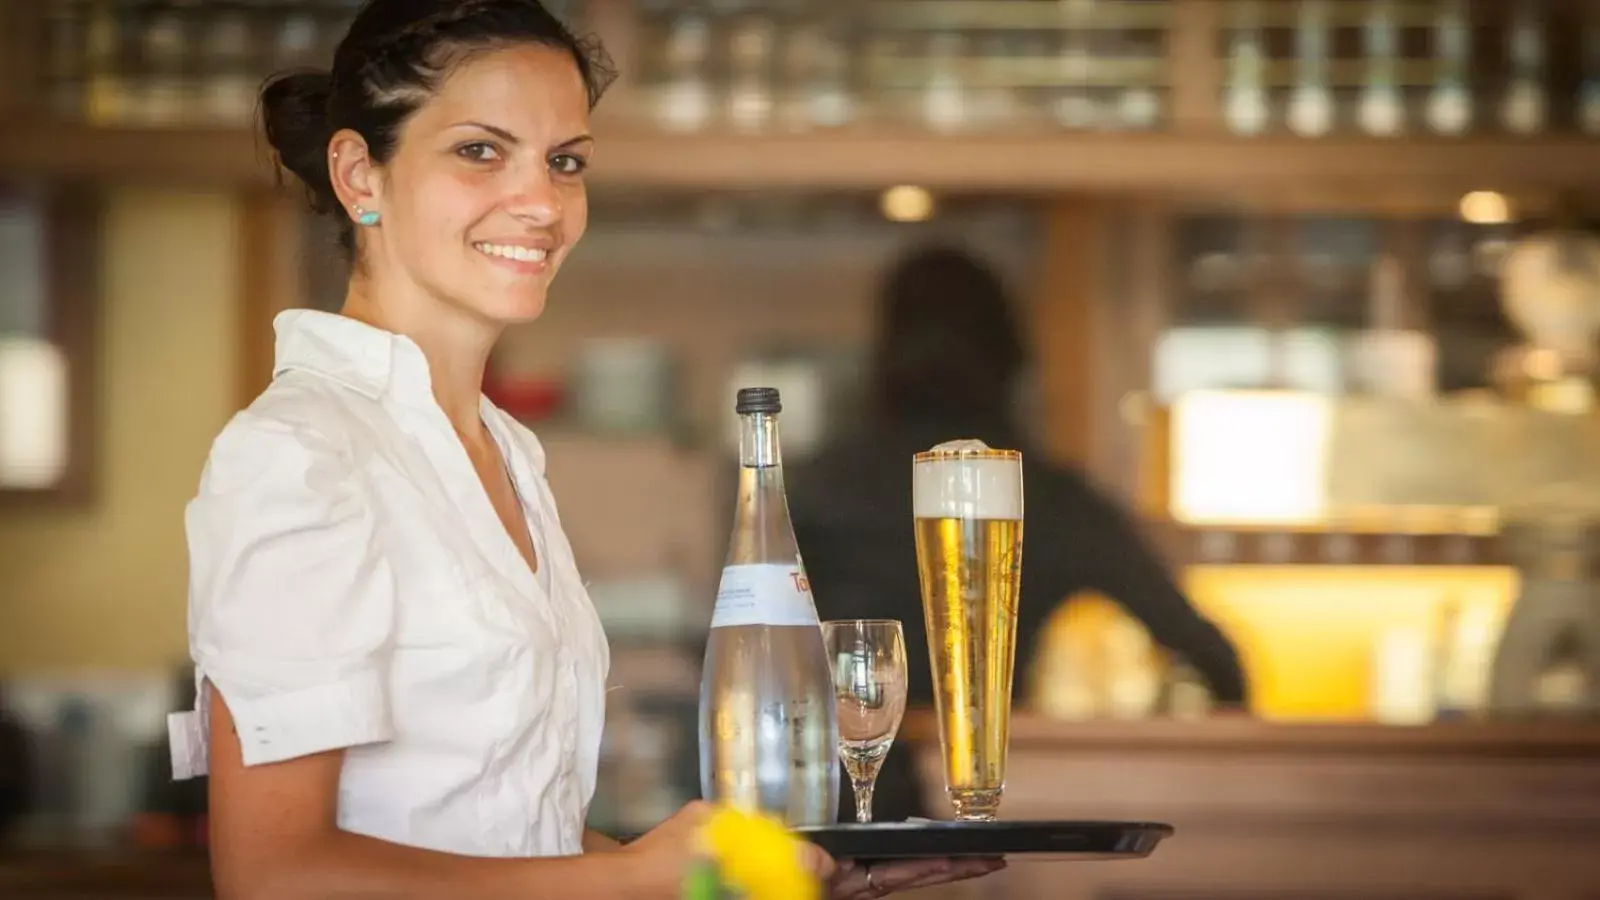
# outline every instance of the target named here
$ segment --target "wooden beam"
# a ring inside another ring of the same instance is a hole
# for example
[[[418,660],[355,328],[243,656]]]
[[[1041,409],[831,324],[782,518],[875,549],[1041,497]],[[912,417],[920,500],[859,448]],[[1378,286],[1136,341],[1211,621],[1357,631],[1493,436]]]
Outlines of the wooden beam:
[[[743,136],[718,133],[668,136],[596,119],[598,148],[592,183],[595,187],[676,190],[727,189],[876,189],[906,182],[944,191],[1010,191],[1041,195],[1068,192],[1180,193],[1226,200],[1243,193],[1276,199],[1297,194],[1363,203],[1383,202],[1398,191],[1406,198],[1458,198],[1463,191],[1491,188],[1518,197],[1569,189],[1598,192],[1594,139],[1556,136],[1536,140],[1490,137],[1466,139],[1334,137],[1316,140],[1275,137],[1243,139],[1223,135],[1034,133],[933,137],[923,133],[862,130],[836,134]],[[0,122],[0,175],[163,184],[220,184],[244,187],[275,187],[279,181],[268,148],[258,134],[242,130],[93,128],[28,120]]]
[[[1119,212],[1115,264],[1119,272],[1114,291],[1101,304],[1100,374],[1097,389],[1097,471],[1106,487],[1115,490],[1131,506],[1139,506],[1140,493],[1148,481],[1144,466],[1144,442],[1150,422],[1147,407],[1156,342],[1171,320],[1174,294],[1172,208],[1162,201],[1129,203]]]
[[[102,351],[100,339],[102,254],[104,219],[100,196],[87,190],[64,189],[51,201],[48,246],[52,299],[52,328],[56,341],[67,351],[70,388],[69,436],[71,459],[59,489],[60,499],[70,503],[89,504],[96,495],[100,413],[97,389]]]
[[[45,3],[0,2],[0,119],[17,119],[31,111],[31,107],[41,106],[40,95],[44,88],[42,73],[44,60],[41,52]]]
[[[281,311],[306,305],[301,255],[302,203],[292,191],[258,190],[246,193],[240,210],[241,262],[241,304],[237,382],[240,407],[249,404],[271,381],[275,341],[273,320]]]
[[[1099,205],[1085,198],[1070,197],[1054,200],[1043,209],[1044,238],[1040,254],[1042,265],[1032,306],[1035,318],[1033,336],[1047,451],[1062,461],[1087,468],[1094,463],[1097,311],[1106,252],[1102,238],[1105,217]]]
[[[1223,55],[1220,42],[1225,4],[1210,0],[1177,0],[1173,5],[1168,61],[1170,69],[1172,129],[1187,134],[1212,134],[1222,131],[1221,100],[1225,78]]]

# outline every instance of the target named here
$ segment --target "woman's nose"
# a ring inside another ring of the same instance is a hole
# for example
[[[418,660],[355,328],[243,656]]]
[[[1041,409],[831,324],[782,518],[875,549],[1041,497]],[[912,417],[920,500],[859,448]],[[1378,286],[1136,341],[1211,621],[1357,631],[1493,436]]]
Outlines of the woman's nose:
[[[523,185],[506,200],[506,208],[514,216],[529,223],[544,226],[551,225],[560,220],[563,212],[560,194],[549,178],[531,180]]]

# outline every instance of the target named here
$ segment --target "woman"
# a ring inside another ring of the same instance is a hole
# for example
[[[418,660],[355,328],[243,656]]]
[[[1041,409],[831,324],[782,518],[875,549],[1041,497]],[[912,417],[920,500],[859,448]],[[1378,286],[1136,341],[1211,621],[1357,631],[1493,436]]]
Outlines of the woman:
[[[628,847],[582,827],[596,777],[608,663],[607,644],[563,536],[535,437],[481,396],[484,362],[503,327],[539,316],[552,278],[585,230],[590,111],[607,82],[601,58],[533,0],[369,0],[358,13],[328,72],[292,75],[269,82],[261,97],[267,137],[284,165],[308,187],[316,211],[342,217],[354,265],[341,315],[295,310],[279,316],[274,382],[217,437],[186,520],[191,560],[190,639],[200,690],[195,713],[176,718],[172,732],[177,775],[209,773],[214,877],[221,898],[416,897],[676,897],[704,805],[692,804]],[[810,862],[841,898],[977,875],[988,866],[935,862],[853,870],[818,854]]]

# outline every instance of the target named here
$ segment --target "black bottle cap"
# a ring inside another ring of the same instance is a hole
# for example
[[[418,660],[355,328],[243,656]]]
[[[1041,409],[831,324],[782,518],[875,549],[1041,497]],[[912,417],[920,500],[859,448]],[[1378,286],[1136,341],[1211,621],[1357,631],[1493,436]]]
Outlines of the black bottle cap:
[[[775,414],[781,412],[781,404],[778,389],[769,387],[739,388],[736,403],[736,414],[743,415],[757,413]]]

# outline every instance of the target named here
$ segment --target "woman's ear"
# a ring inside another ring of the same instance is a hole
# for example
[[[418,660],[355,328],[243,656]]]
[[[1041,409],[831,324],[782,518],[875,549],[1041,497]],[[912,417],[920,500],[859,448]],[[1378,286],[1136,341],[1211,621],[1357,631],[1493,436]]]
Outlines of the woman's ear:
[[[382,174],[369,156],[367,143],[359,134],[349,129],[340,129],[329,143],[329,173],[332,187],[346,213],[352,221],[360,222],[363,215],[381,214],[382,202]]]

